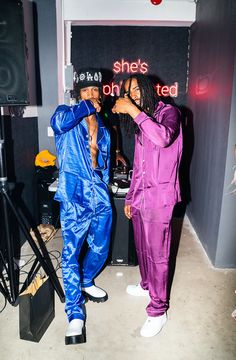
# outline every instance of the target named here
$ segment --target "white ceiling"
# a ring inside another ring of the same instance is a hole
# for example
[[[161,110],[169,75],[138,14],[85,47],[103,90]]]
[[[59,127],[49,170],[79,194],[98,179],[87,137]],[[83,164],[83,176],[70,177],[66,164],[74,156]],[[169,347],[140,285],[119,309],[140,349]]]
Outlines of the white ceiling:
[[[162,0],[161,5],[153,5],[150,0],[69,0],[62,0],[63,4],[63,19],[66,21],[70,21],[74,24],[94,25],[141,25],[164,26],[190,26],[195,21],[196,5],[196,0]]]

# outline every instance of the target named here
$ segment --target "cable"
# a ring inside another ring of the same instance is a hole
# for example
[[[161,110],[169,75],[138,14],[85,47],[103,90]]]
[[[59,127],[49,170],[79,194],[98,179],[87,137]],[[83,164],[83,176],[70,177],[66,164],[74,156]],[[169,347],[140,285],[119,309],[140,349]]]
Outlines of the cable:
[[[1,293],[3,297],[5,302],[2,308],[1,310],[0,308],[0,313],[2,313],[6,307],[7,303],[7,299],[4,297],[2,293]]]
[[[13,259],[14,271],[19,272],[18,286],[21,287],[22,291],[26,289],[29,285],[36,274],[42,275],[42,267],[35,254],[30,252],[22,255],[20,260]],[[51,271],[56,273],[61,270],[61,252],[57,250],[53,250],[47,253],[49,258],[52,263],[53,270]],[[0,251],[0,259],[3,263],[3,267],[1,273],[0,284],[3,289],[9,289],[10,293],[10,285],[7,270],[7,265],[4,260],[2,253]],[[59,229],[54,229],[47,240],[47,241],[44,240],[45,243],[56,237],[56,235]],[[0,292],[5,300],[4,304],[0,310],[0,313],[4,311],[7,303],[7,298],[0,288]],[[58,279],[62,279],[62,277],[57,275]],[[36,263],[32,267],[30,266],[32,263]],[[22,266],[22,261],[25,262]]]

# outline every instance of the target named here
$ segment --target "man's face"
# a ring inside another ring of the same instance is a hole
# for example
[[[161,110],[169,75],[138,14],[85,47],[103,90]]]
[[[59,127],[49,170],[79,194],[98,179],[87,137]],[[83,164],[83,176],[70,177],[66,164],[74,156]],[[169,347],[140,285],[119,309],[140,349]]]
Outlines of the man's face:
[[[137,80],[136,78],[132,78],[131,80],[129,79],[126,81],[125,86],[125,94],[129,95],[130,98],[139,106],[141,106],[141,95]],[[131,85],[130,83],[131,81]]]
[[[100,96],[99,88],[94,86],[90,86],[88,87],[87,87],[80,89],[80,98],[83,100],[88,100],[92,99],[99,100]]]

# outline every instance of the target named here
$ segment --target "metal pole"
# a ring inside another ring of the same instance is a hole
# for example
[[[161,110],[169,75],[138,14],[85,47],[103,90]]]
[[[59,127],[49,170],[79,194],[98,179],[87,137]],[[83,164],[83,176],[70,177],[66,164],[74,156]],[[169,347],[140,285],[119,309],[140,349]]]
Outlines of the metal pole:
[[[2,196],[3,222],[4,229],[5,229],[6,248],[7,256],[7,269],[9,278],[10,292],[9,297],[14,305],[17,298],[17,283],[15,270],[14,265],[14,252],[13,245],[11,239],[11,234],[9,224],[9,218],[8,213],[7,202],[6,197]],[[0,190],[1,196],[5,192],[7,192],[7,180],[6,159],[5,149],[4,130],[4,126],[3,109],[1,106],[0,125]]]

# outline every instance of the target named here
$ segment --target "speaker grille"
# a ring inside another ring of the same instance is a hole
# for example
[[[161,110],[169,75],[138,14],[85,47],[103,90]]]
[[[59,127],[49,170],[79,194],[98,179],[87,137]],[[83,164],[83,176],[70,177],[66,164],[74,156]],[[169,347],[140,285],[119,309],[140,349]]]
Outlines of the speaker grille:
[[[11,0],[6,1],[0,1],[0,105],[26,105],[28,102],[28,90],[26,69],[25,60],[25,40],[23,16],[23,6],[21,1]]]

